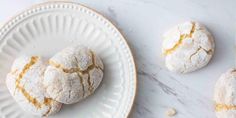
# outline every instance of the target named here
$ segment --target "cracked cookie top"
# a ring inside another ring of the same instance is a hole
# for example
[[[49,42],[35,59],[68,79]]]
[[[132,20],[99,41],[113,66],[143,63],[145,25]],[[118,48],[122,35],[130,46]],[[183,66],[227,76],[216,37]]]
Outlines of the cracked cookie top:
[[[204,26],[196,22],[185,22],[174,27],[164,34],[164,40],[162,46],[162,51],[165,56],[165,61],[167,68],[171,71],[179,73],[185,73],[194,71],[208,64],[214,52],[214,48],[215,46],[214,41],[212,36]]]
[[[223,73],[216,83],[215,86],[214,97],[215,105],[215,109],[217,118],[235,118],[236,116],[236,69],[231,69],[224,73]]]
[[[55,101],[45,94],[46,93],[43,84],[42,85],[43,74],[46,68],[46,65],[45,65],[40,57],[36,56],[28,57],[30,56],[24,56],[17,58],[14,62],[11,69],[11,72],[7,74],[6,84],[11,94],[16,101],[23,109],[32,113],[33,114],[41,116],[47,116],[51,114],[55,113],[59,111],[61,107],[61,103]]]
[[[46,86],[47,92],[52,98],[62,103],[66,104],[70,104],[75,103],[85,98],[93,93],[98,86],[102,80],[103,74],[103,64],[99,57],[95,55],[95,53],[91,50],[86,47],[79,45],[78,46],[74,46],[66,48],[54,55],[49,61],[49,65],[46,70],[45,72],[44,81],[44,85]]]

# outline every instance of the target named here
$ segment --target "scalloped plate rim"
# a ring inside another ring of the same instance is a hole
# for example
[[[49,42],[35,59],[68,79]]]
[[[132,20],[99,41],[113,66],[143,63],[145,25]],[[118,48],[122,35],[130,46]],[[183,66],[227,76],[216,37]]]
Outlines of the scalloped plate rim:
[[[63,4],[71,4],[80,6],[85,8],[86,9],[90,10],[99,17],[106,21],[111,27],[115,29],[119,36],[122,40],[128,50],[128,55],[130,55],[131,59],[132,67],[134,71],[133,73],[135,74],[133,76],[134,80],[133,79],[134,86],[133,87],[134,91],[134,95],[133,93],[132,98],[130,98],[132,103],[131,103],[127,106],[127,110],[125,114],[123,115],[126,117],[128,117],[130,113],[136,96],[137,92],[137,80],[136,67],[133,55],[129,46],[126,40],[122,34],[122,32],[117,28],[115,26],[110,20],[103,15],[97,11],[80,3],[71,2],[67,1],[48,1],[50,2],[46,2],[34,5],[31,7],[25,10],[24,10],[8,20],[1,26],[0,32],[0,36],[4,36],[4,31],[9,31],[6,29],[10,26],[7,25],[12,25],[11,21],[14,19],[14,20],[20,15],[37,7],[50,4],[58,4],[56,3]],[[2,41],[2,37],[0,37],[0,41]],[[0,46],[1,44],[3,42],[0,42]],[[29,14],[31,14],[30,12]]]

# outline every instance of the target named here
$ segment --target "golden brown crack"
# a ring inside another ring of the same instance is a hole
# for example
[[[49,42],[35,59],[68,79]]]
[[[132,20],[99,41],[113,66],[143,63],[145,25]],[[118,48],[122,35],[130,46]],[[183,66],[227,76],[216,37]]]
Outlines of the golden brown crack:
[[[92,58],[92,64],[93,62],[92,66],[89,66],[86,73],[88,74],[88,79],[89,89],[88,89],[91,94],[93,90],[93,87],[91,83],[91,79],[90,76],[89,71],[95,68],[96,68],[95,60],[95,56],[93,52],[91,50]]]
[[[90,93],[92,93],[93,89],[94,89],[92,85],[90,76],[89,72],[95,68],[102,70],[103,70],[102,68],[96,65],[95,60],[95,55],[91,50],[90,52],[92,56],[92,64],[89,66],[88,67],[86,70],[82,70],[79,68],[72,68],[68,69],[66,68],[62,65],[55,62],[51,60],[49,60],[49,64],[54,67],[59,69],[66,73],[77,73],[78,77],[79,76],[81,84],[82,84],[83,90],[84,91],[83,77],[83,75],[87,74],[88,75],[88,79],[87,82],[89,86],[88,90],[89,90]],[[84,94],[83,95],[84,97]]]
[[[39,101],[35,98],[30,95],[25,89],[26,88],[21,87],[23,86],[18,86],[18,88],[28,101],[34,105],[35,107],[40,108],[41,108],[41,105]]]
[[[63,72],[68,73],[72,73],[79,72],[83,74],[86,74],[91,70],[95,68],[98,68],[102,70],[102,68],[96,65],[95,62],[94,53],[91,51],[93,63],[85,70],[81,70],[80,68],[68,68],[70,69],[65,68],[62,64],[59,64],[51,60],[49,60],[49,65],[53,66],[54,67],[62,70]]]
[[[44,98],[44,100],[43,104],[47,106],[50,105],[53,100],[51,99],[53,98]]]
[[[195,53],[194,51],[194,53],[190,55],[189,59],[190,59],[199,52],[202,48],[201,47],[197,49]]]
[[[189,59],[190,59],[195,55],[202,49],[203,50],[209,55],[213,52],[212,49],[208,50],[205,49],[201,47],[200,47],[192,54],[191,54]]]
[[[83,76],[82,77],[81,73],[77,73],[78,77],[79,75],[80,82],[82,86],[82,90],[83,92],[82,97],[84,97],[85,89],[84,89]]]
[[[216,104],[215,107],[215,111],[220,112],[218,111],[227,110],[236,110],[236,105],[232,105],[220,104]]]
[[[50,114],[51,108],[51,104],[53,100],[50,98],[44,98],[44,103],[43,104],[47,106],[49,106],[48,111],[44,114],[42,115],[44,116],[48,116],[49,112]]]
[[[35,64],[37,62],[38,58],[37,56],[32,56],[30,62],[25,65],[22,71],[19,75],[16,80],[16,84],[15,82],[16,86],[15,90],[16,92],[16,89],[20,91],[30,103],[32,103],[35,107],[40,108],[41,108],[41,105],[37,99],[33,97],[26,91],[24,87],[20,85],[20,82],[27,71],[29,70],[31,66]]]
[[[183,40],[185,40],[187,38],[192,38],[193,32],[194,34],[196,27],[195,29],[195,24],[196,23],[192,22],[192,28],[189,34],[184,34],[180,35],[180,37],[178,41],[172,48],[168,49],[165,50],[164,55],[168,55],[174,52],[183,42]]]
[[[91,94],[92,92],[92,87],[91,82],[90,75],[88,75],[87,84],[88,82],[89,88],[88,89]]]
[[[38,57],[36,56],[32,56],[30,62],[25,65],[22,71],[18,76],[16,80],[16,90],[20,84],[20,82],[25,74],[30,68],[30,67],[36,63],[38,59]]]
[[[20,82],[23,78],[25,74],[30,68],[33,65],[38,61],[38,57],[36,56],[32,56],[30,62],[25,65],[22,71],[19,75],[16,80],[16,89],[20,91],[25,97],[28,101],[29,102],[33,104],[36,108],[41,108],[43,104],[44,105],[52,107],[50,105],[52,101],[52,99],[50,98],[44,98],[44,101],[42,105],[36,98],[35,98],[30,95],[25,89],[21,84],[20,86]]]
[[[45,114],[42,115],[45,116],[43,117],[48,116],[48,114],[49,114],[51,110],[51,106],[49,106],[49,108]]]
[[[208,50],[207,50],[203,48],[202,48],[206,53],[210,55],[211,53],[212,55],[213,51],[212,49]]]

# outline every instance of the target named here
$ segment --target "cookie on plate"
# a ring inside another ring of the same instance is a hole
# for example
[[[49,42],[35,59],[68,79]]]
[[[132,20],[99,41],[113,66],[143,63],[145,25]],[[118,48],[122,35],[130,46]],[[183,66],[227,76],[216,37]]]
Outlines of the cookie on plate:
[[[202,25],[196,22],[186,22],[181,24],[180,24],[171,29],[166,33],[164,35],[164,40],[162,46],[162,51],[165,56],[165,63],[167,68],[171,71],[179,73],[185,73],[194,71],[203,67],[208,64],[214,52],[214,48],[215,46],[214,41],[212,36],[206,28]]]
[[[227,73],[222,74],[220,78],[218,80],[215,85],[214,97],[215,105],[215,109],[217,118],[235,118],[236,116],[236,69],[231,69],[226,72]]]
[[[40,57],[36,56],[28,57],[30,56],[24,56],[17,58],[14,62],[11,69],[11,72],[7,74],[6,83],[7,86],[11,94],[18,104],[26,111],[28,111],[35,115],[43,116],[47,116],[57,112],[59,111],[61,107],[61,103],[57,102],[58,101],[53,100],[45,94],[46,92],[42,82],[43,80],[43,75],[46,68],[46,65],[45,65]]]
[[[49,65],[46,70],[45,73],[44,80],[44,84],[47,90],[47,93],[54,99],[62,103],[66,104],[70,104],[75,103],[83,99],[92,94],[99,85],[102,80],[103,76],[103,64],[99,57],[95,55],[95,53],[86,47],[79,45],[78,46],[74,46],[66,48],[54,55],[49,61]]]

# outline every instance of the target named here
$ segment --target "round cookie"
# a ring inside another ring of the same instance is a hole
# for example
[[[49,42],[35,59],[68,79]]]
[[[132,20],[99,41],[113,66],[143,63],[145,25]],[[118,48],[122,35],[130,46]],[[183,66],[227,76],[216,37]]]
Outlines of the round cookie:
[[[162,51],[165,56],[165,63],[167,68],[171,71],[179,73],[185,73],[194,71],[203,67],[208,64],[214,52],[214,48],[215,46],[214,41],[212,36],[204,26],[196,22],[185,22],[174,27],[164,34],[164,40],[162,46]]]
[[[47,116],[57,112],[60,110],[62,104],[58,102],[53,100],[45,94],[46,92],[42,82],[43,78],[44,70],[45,72],[46,67],[41,58],[36,56],[29,57],[27,56],[23,56],[18,58],[14,61],[14,62],[11,69],[11,72],[7,74],[6,83],[8,89],[13,97],[20,106],[26,111],[30,112],[35,115],[43,116]]]
[[[54,55],[49,61],[49,65],[46,70],[45,73],[44,80],[44,84],[47,90],[47,93],[54,99],[62,103],[66,104],[70,104],[75,103],[83,99],[92,94],[99,85],[102,80],[103,74],[103,64],[99,57],[94,54],[94,52],[87,48],[83,46],[79,45],[80,46],[75,46],[66,48]]]
[[[236,118],[236,69],[230,69],[230,70],[223,74],[221,76],[217,82],[216,81],[214,94],[215,108],[217,118]]]

